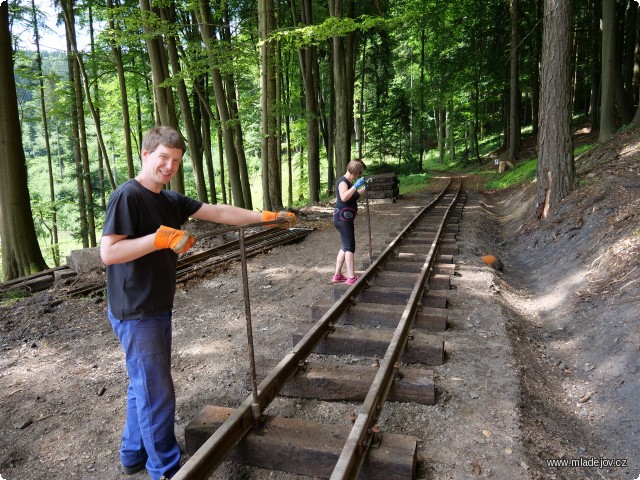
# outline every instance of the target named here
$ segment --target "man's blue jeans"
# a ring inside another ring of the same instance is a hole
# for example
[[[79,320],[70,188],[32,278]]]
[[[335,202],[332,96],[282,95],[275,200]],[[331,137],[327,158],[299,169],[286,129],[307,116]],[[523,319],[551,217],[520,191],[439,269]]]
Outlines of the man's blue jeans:
[[[123,348],[129,379],[126,419],[120,451],[121,464],[125,466],[133,466],[146,460],[146,468],[152,479],[157,480],[163,475],[169,478],[178,471],[180,460],[180,449],[174,433],[175,409],[175,395],[171,372],[171,346],[172,334],[171,311],[131,320],[120,320],[115,318],[109,308],[108,315],[114,331],[118,337]]]

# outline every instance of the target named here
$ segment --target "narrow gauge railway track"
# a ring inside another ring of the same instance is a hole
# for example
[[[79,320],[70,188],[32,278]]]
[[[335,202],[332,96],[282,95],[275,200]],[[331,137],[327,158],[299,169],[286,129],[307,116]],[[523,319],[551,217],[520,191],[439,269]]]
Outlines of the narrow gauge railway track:
[[[214,268],[232,260],[241,259],[240,239],[227,242],[217,247],[179,259],[177,270],[177,283],[180,283],[200,274],[202,271]],[[244,241],[244,249],[247,257],[259,254],[275,247],[298,241],[310,234],[314,230],[307,228],[293,228],[287,229],[270,228],[245,236]],[[236,231],[238,227],[229,227],[199,236],[197,240],[227,232]]]
[[[178,259],[176,283],[181,283],[205,273],[224,264],[241,258],[241,251],[238,240],[232,240],[221,245]],[[245,256],[249,257],[269,250],[275,247],[298,241],[311,233],[314,229],[302,228],[293,228],[285,230],[278,228],[268,228],[247,235],[244,239]],[[72,271],[68,266],[63,266],[6,284],[7,289],[23,289],[31,293],[30,285],[36,284],[48,288],[54,284],[54,271]],[[94,282],[74,288],[69,289],[64,293],[67,297],[90,296],[100,295],[106,288],[104,282]],[[236,231],[238,227],[227,227],[197,236],[196,241],[209,237],[221,235],[228,232]]]
[[[460,192],[461,180],[455,179],[404,228],[371,263],[353,286],[339,285],[333,290],[337,301],[331,305],[314,305],[313,312],[326,311],[308,332],[294,333],[294,348],[273,367],[268,369],[259,385],[252,357],[251,393],[235,410],[207,405],[186,428],[185,437],[190,458],[173,478],[177,480],[207,479],[226,458],[272,469],[331,479],[411,479],[415,477],[416,439],[387,433],[382,438],[378,421],[386,400],[434,403],[433,371],[420,368],[402,369],[401,363],[438,365],[444,361],[444,346],[442,340],[413,329],[439,330],[446,326],[446,291],[436,289],[448,284],[448,276],[453,273],[452,257],[457,250],[455,237],[464,197]],[[357,400],[362,402],[350,432],[341,428],[264,415],[265,408],[280,394],[329,400]],[[351,365],[333,366],[324,369],[307,361],[311,353],[328,355],[355,354],[376,357],[376,371]],[[394,329],[383,333],[381,326]]]

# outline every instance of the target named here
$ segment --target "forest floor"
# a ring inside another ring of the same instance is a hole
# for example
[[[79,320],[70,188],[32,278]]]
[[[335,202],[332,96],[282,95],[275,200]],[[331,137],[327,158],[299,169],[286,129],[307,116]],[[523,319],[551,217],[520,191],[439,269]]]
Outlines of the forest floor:
[[[388,404],[382,413],[382,429],[418,438],[417,480],[480,478],[515,479],[636,479],[640,477],[640,176],[640,134],[630,129],[576,159],[579,186],[542,222],[535,215],[536,183],[502,192],[481,191],[479,179],[465,177],[467,200],[459,237],[460,253],[450,295],[450,329],[444,333],[446,363],[434,368],[437,394],[436,405]],[[0,308],[0,478],[5,480],[74,479],[121,479],[118,456],[119,437],[124,420],[127,379],[121,350],[107,320],[104,301],[65,297],[62,284]],[[242,282],[238,263],[178,288],[175,305],[173,370],[177,396],[176,435],[184,447],[184,428],[205,404],[235,407],[249,395],[244,380],[248,364]],[[251,258],[248,264],[255,353],[280,358],[292,347],[291,333],[301,326],[311,327],[310,305],[319,300],[332,298],[331,276],[338,246],[329,204],[305,207],[299,225],[316,229],[302,241]],[[348,424],[348,414],[358,407],[347,402],[330,403],[278,397],[266,413],[285,416],[302,416],[319,422]],[[389,232],[406,222],[427,199],[427,192],[399,199],[396,203],[371,205],[373,250],[380,251]],[[225,462],[212,477],[218,480],[263,479],[296,480],[308,477]],[[367,255],[368,241],[365,208],[356,221],[359,262]],[[577,459],[583,466],[568,468],[548,466],[548,459]],[[503,271],[492,269],[479,258],[487,253],[501,258]],[[143,471],[129,478],[147,478]]]

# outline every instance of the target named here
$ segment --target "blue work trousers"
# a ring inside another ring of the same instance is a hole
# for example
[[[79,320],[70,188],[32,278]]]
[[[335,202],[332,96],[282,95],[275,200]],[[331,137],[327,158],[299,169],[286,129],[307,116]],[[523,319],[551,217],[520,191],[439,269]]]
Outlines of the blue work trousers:
[[[153,480],[159,480],[163,475],[169,478],[179,470],[180,450],[174,433],[175,412],[175,393],[171,373],[171,354],[172,324],[171,311],[130,320],[120,320],[115,318],[109,308],[108,315],[114,331],[118,337],[123,348],[129,378],[126,419],[120,451],[121,464],[128,467],[146,461],[146,469]]]

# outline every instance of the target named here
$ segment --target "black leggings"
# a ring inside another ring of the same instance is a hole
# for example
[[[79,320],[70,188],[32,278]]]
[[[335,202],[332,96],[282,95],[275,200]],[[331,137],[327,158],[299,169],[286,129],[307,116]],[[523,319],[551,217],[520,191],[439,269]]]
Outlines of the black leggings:
[[[334,220],[334,225],[340,234],[341,241],[342,245],[342,251],[355,253],[355,236],[354,221],[348,221]]]

